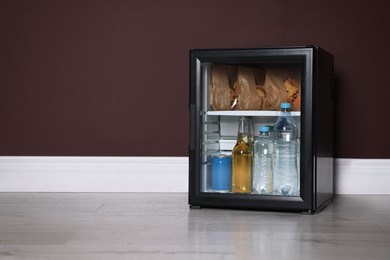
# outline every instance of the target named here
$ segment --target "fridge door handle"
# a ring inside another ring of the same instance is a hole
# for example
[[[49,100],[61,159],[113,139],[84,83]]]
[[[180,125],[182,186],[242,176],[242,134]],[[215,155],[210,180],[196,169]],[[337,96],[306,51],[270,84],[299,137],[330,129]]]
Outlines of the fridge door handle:
[[[195,106],[196,105],[192,104],[189,106],[190,112],[190,139],[189,150],[195,150],[196,144],[195,146],[196,138],[196,121]]]

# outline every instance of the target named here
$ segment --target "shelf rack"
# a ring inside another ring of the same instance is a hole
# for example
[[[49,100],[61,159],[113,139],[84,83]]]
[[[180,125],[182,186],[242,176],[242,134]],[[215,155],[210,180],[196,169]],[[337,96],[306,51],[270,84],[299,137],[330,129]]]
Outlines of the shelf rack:
[[[208,111],[207,110],[206,115],[225,116],[279,116],[281,112],[279,111],[258,110],[233,110],[231,111]],[[294,116],[300,116],[302,112],[298,111],[291,111],[291,115]]]

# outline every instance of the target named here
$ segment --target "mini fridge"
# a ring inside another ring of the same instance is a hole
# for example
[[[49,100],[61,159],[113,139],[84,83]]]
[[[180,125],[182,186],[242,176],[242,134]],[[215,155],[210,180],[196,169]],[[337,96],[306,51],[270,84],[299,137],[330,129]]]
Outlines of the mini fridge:
[[[292,47],[237,49],[200,49],[190,50],[190,88],[189,101],[190,123],[189,158],[189,204],[191,208],[211,208],[297,212],[308,213],[318,212],[331,202],[333,195],[334,145],[334,102],[333,55],[317,46],[296,46]],[[227,190],[222,191],[215,189],[213,181],[213,159],[218,158],[229,158],[236,143],[239,118],[243,116],[252,120],[255,141],[258,137],[260,126],[268,125],[272,128],[280,114],[280,103],[291,103],[291,114],[298,128],[297,153],[298,182],[299,192],[289,196],[277,194],[237,193]]]

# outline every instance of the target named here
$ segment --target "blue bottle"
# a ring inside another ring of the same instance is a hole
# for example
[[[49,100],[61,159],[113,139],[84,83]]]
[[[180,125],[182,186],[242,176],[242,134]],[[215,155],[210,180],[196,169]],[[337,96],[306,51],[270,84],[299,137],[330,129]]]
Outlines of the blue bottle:
[[[274,149],[273,188],[274,194],[286,196],[299,196],[298,187],[297,146],[297,127],[291,115],[290,108],[291,107],[289,103],[281,103],[281,114],[274,126]]]

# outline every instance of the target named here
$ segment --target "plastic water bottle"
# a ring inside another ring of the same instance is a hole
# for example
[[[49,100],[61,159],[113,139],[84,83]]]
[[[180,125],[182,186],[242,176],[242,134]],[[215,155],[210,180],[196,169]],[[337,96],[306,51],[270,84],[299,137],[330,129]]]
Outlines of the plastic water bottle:
[[[254,150],[254,166],[253,181],[252,192],[260,194],[268,194],[272,193],[273,186],[272,185],[273,180],[272,171],[273,142],[269,134],[269,126],[261,126],[259,138],[255,141]]]
[[[298,178],[297,155],[297,127],[290,113],[290,103],[281,103],[281,114],[274,126],[274,172],[273,189],[275,194],[287,196],[298,196]]]

